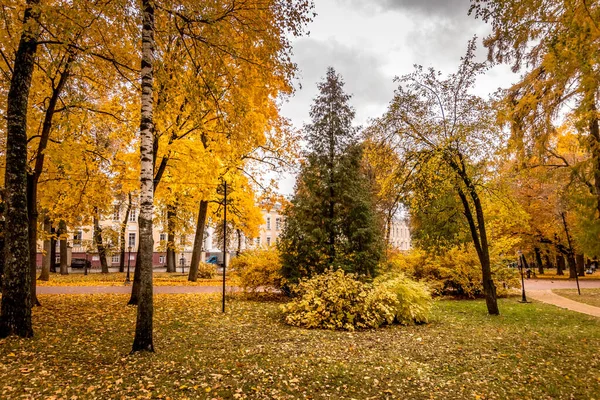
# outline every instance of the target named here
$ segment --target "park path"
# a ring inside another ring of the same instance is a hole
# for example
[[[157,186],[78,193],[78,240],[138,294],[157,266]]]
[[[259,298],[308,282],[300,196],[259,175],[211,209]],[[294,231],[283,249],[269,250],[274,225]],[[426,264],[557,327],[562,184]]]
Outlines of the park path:
[[[37,286],[37,294],[131,294],[131,286],[126,286],[121,286]],[[222,286],[154,286],[153,290],[155,294],[187,294],[210,293],[222,293]],[[227,292],[240,290],[238,287],[226,287]]]
[[[527,296],[536,300],[570,310],[600,318],[600,308],[568,299],[562,296],[553,293],[551,289],[547,289],[543,290],[532,290],[527,293]]]

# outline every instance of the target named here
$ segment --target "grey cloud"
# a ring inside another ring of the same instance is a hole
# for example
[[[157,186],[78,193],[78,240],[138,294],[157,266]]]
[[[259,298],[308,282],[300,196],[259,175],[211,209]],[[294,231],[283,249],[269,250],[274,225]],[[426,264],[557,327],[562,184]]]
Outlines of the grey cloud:
[[[317,92],[316,84],[324,78],[328,65],[333,67],[343,76],[346,92],[352,94],[351,104],[356,108],[358,123],[365,123],[367,118],[373,115],[373,109],[384,108],[391,99],[395,86],[393,82],[393,76],[386,75],[381,69],[381,63],[385,61],[385,57],[369,52],[368,49],[352,47],[333,40],[321,41],[310,38],[301,38],[294,42],[294,59],[300,67],[300,79],[302,83],[302,88],[297,90],[296,94],[284,108],[285,114],[296,121],[308,121],[308,110],[306,105],[311,103]]]
[[[439,16],[444,18],[467,17],[468,11],[470,7],[470,0],[365,0],[337,0],[342,3],[350,3],[354,6],[358,6],[371,9],[374,5],[381,11],[395,10],[396,11],[404,11],[425,16]]]

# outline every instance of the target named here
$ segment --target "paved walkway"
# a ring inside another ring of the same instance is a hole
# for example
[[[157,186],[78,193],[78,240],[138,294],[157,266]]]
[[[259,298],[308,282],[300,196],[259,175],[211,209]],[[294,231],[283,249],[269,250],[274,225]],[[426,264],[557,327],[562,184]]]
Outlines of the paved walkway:
[[[554,293],[549,289],[544,290],[532,290],[526,293],[528,297],[542,302],[554,305],[558,307],[594,316],[600,318],[600,308],[568,299]]]
[[[131,294],[131,286],[37,286],[37,294]],[[208,293],[222,293],[222,286],[154,286],[154,294],[185,294]],[[225,288],[227,292],[240,290],[238,288],[229,286]]]
[[[525,279],[525,288],[527,291],[532,290],[562,289],[576,289],[577,285],[575,279],[569,280],[538,279]],[[579,283],[581,288],[600,288],[600,280],[580,280]]]

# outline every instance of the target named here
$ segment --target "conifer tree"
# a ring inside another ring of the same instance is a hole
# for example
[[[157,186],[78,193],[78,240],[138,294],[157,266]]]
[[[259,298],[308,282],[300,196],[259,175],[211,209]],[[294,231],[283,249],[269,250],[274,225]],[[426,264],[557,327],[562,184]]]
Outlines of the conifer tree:
[[[318,86],[320,93],[315,99],[310,111],[312,123],[304,127],[309,144],[309,151],[300,172],[292,204],[286,211],[286,225],[281,237],[280,247],[282,251],[284,276],[293,282],[302,277],[320,273],[331,267],[373,276],[382,251],[381,230],[372,199],[373,191],[365,175],[362,163],[362,146],[357,143],[357,130],[352,125],[355,113],[349,102],[351,96],[344,92],[342,78],[330,67],[325,78]]]

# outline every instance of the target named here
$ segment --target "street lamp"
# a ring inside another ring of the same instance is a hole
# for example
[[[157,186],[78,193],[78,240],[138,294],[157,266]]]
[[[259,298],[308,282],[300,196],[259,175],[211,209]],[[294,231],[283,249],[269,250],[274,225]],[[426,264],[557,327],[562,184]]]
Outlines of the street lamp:
[[[180,264],[182,269],[182,274],[184,274],[184,264],[185,262],[184,253],[182,252],[180,260]]]
[[[517,252],[519,257],[518,264],[519,270],[521,275],[522,285],[522,298],[521,303],[528,303],[526,296],[524,282],[524,275],[523,271],[524,265],[522,251],[520,250]]]
[[[129,284],[131,282],[130,279],[130,260],[131,260],[130,256],[132,248],[132,246],[128,246],[128,258],[127,269],[127,273],[125,281],[125,284]]]

